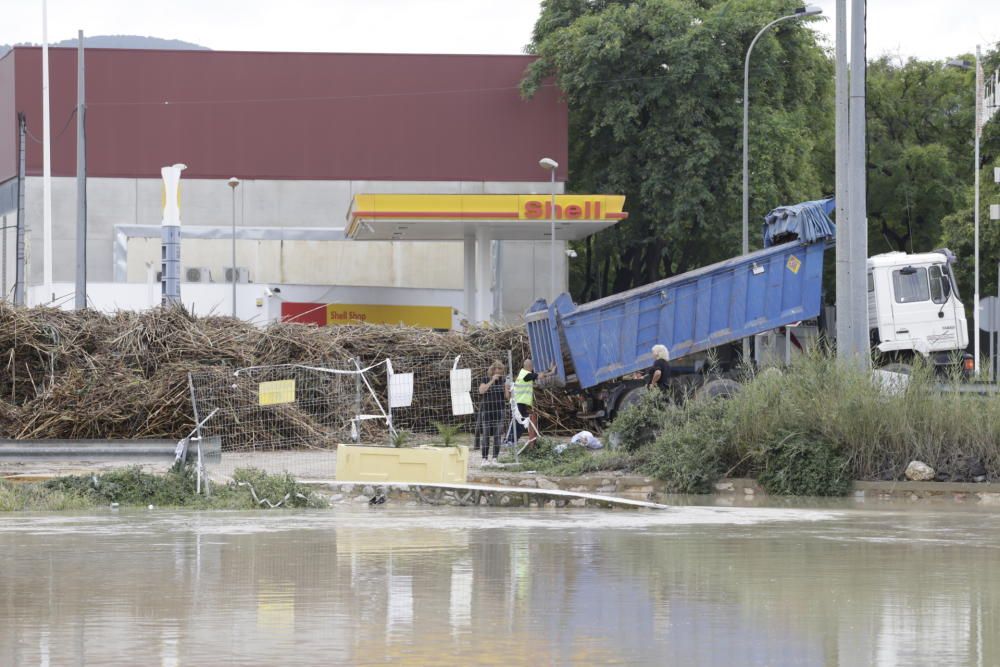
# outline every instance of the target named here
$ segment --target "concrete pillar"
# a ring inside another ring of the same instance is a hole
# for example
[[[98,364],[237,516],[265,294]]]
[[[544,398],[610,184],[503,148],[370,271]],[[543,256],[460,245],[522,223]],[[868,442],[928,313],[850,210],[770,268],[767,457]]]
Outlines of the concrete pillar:
[[[492,285],[492,254],[491,239],[486,228],[479,228],[476,232],[476,255],[475,259],[476,289],[476,323],[490,322],[493,308]]]
[[[464,316],[470,323],[476,321],[475,306],[475,294],[476,286],[475,263],[476,258],[475,251],[475,238],[472,236],[467,236],[464,240],[464,273],[463,277],[464,303]]]

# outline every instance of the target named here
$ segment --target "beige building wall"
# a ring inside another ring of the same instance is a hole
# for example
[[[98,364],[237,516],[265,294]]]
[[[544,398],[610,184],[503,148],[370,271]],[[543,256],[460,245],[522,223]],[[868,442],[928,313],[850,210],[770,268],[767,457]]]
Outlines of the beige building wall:
[[[550,194],[549,182],[387,181],[313,181],[245,180],[236,190],[235,199],[225,180],[181,179],[181,225],[211,228],[228,237],[235,204],[236,229],[267,228],[276,240],[237,240],[237,265],[248,268],[253,282],[380,287],[459,289],[464,287],[462,242],[358,242],[346,240],[305,241],[282,238],[283,230],[317,229],[339,238],[355,193]],[[115,271],[115,249],[121,227],[160,225],[162,210],[162,185],[159,179],[93,178],[88,180],[88,280],[95,282],[148,282],[150,267],[158,271],[160,256],[159,238],[129,236],[124,266]],[[536,297],[546,295],[550,281],[548,242],[510,242],[503,242],[502,274],[504,319],[515,323]],[[76,182],[74,178],[53,178],[53,279],[68,284],[75,278]],[[26,207],[28,255],[27,282],[30,287],[42,282],[42,181],[38,176],[26,179]],[[225,282],[224,268],[231,265],[231,243],[227,237],[208,240],[186,239],[182,244],[182,268],[208,267],[215,282]],[[7,284],[10,289],[14,281],[14,232],[8,229]],[[565,290],[567,271],[564,244],[558,243],[557,281]],[[555,184],[561,194],[564,183]]]

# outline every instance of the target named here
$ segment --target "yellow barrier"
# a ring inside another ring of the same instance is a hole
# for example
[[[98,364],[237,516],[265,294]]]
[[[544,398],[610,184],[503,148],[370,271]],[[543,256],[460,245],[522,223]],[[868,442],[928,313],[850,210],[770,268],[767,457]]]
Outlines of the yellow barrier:
[[[426,446],[411,448],[374,447],[342,444],[338,446],[336,474],[337,481],[424,483],[465,483],[467,479],[468,457],[468,446],[434,447]]]

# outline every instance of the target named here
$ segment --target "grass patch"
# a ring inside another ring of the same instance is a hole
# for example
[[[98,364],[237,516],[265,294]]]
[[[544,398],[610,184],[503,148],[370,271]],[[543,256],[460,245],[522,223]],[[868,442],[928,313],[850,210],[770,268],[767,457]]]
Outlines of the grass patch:
[[[644,462],[635,467],[664,481],[676,492],[708,492],[716,479],[727,474],[757,477],[771,494],[842,495],[848,491],[851,480],[899,479],[908,463],[917,458],[938,470],[940,480],[971,481],[972,477],[1000,478],[1000,399],[940,390],[957,388],[960,378],[937,378],[929,365],[917,363],[905,390],[887,390],[868,373],[841,364],[831,356],[816,354],[798,359],[790,368],[748,373],[740,392],[730,400],[691,399],[678,407],[656,401],[654,395],[623,411],[607,431],[617,435],[626,451],[643,453]]]
[[[822,496],[845,496],[850,489],[852,480],[848,472],[847,461],[833,444],[814,434],[802,433],[779,434],[777,440],[764,450],[760,458],[761,471],[756,478],[766,492],[773,495]]]
[[[103,507],[116,503],[124,507],[145,507],[149,505],[171,508],[212,509],[251,509],[327,507],[327,502],[287,474],[269,474],[257,469],[237,469],[231,483],[213,486],[213,495],[209,497],[196,493],[196,477],[191,466],[173,468],[167,474],[157,475],[142,471],[138,466],[95,475],[80,475],[55,478],[42,483],[16,484],[0,480],[0,511],[49,511]]]
[[[557,441],[540,437],[536,445],[525,450],[520,456],[518,465],[512,466],[513,458],[505,460],[510,471],[534,471],[540,474],[559,476],[577,476],[590,473],[614,471],[634,472],[648,460],[648,450],[642,450],[631,452],[621,449],[592,451],[582,446],[571,446],[560,452],[555,451]]]
[[[644,467],[645,472],[664,481],[668,491],[676,493],[710,493],[712,484],[725,474],[726,461],[730,458],[728,429],[725,417],[728,407],[725,400],[718,399],[691,400],[682,407],[671,406],[665,414],[667,423],[654,443],[650,460]]]

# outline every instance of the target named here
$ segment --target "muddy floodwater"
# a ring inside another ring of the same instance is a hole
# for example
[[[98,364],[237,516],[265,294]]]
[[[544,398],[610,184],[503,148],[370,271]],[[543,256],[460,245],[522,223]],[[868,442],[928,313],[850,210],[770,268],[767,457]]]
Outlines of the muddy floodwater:
[[[846,501],[817,508],[680,506],[667,511],[339,506],[327,511],[247,513],[140,510],[77,514],[6,514],[0,518],[0,665],[278,665],[363,664],[463,665],[474,664],[791,665],[1000,665],[1000,509],[884,506],[860,508]]]

